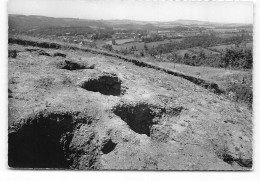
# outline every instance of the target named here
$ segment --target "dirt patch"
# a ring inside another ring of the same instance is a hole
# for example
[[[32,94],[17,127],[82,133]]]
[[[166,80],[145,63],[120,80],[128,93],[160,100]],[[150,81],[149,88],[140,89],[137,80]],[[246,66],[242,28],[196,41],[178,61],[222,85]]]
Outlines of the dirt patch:
[[[84,62],[80,62],[69,60],[65,60],[65,61],[58,64],[58,68],[63,69],[69,70],[73,71],[71,70],[86,69],[94,69],[94,65],[89,65],[91,66],[86,65]]]
[[[89,123],[87,119],[77,119],[74,117],[80,113],[62,113],[41,113],[26,119],[24,124],[17,130],[13,131],[9,133],[8,162],[10,167],[17,168],[61,168],[65,169],[73,167],[77,168],[78,166],[73,165],[76,159],[77,164],[80,159],[81,155],[88,154],[81,151],[82,147],[77,147],[77,149],[72,149],[71,141],[74,140],[73,142],[78,142],[78,140],[74,138],[74,133],[83,125],[88,125]],[[81,141],[87,142],[92,140],[86,140]],[[86,144],[91,145],[91,142]],[[88,159],[96,160],[92,158]]]
[[[108,95],[119,96],[124,94],[124,92],[121,87],[121,85],[122,81],[116,76],[110,75],[104,75],[94,79],[91,79],[82,83],[81,84],[80,86],[84,89],[89,90],[87,91],[100,92],[101,94]]]
[[[48,77],[42,77],[39,79],[35,80],[35,86],[34,84],[35,88],[49,89],[47,88],[49,88],[54,84],[55,78],[50,76],[46,76]]]

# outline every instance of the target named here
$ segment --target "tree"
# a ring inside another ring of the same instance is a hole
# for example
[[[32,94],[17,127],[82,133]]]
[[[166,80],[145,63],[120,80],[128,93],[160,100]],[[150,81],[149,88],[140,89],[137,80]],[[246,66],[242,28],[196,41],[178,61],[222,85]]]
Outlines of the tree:
[[[153,56],[157,55],[157,50],[153,48],[151,50],[150,48],[147,52],[150,56],[155,57]]]
[[[252,68],[253,64],[252,50],[246,50],[239,48],[231,48],[233,49],[228,49],[225,53],[222,58],[222,63],[224,64],[225,68],[225,70],[228,65],[230,69],[233,68],[244,68],[248,69]]]
[[[160,59],[161,61],[163,50],[164,50],[163,46],[160,46],[160,44],[157,48],[157,52],[159,53]]]
[[[174,64],[174,70],[175,68],[175,64],[177,61],[179,57],[176,52],[176,50],[173,50],[171,53],[171,60]]]
[[[144,44],[144,50],[147,51],[148,49],[148,48],[146,44]]]
[[[183,62],[184,64],[188,64],[189,66],[190,56],[187,52],[186,52],[183,57]]]
[[[116,45],[116,42],[114,38],[112,40],[112,44],[115,45]]]

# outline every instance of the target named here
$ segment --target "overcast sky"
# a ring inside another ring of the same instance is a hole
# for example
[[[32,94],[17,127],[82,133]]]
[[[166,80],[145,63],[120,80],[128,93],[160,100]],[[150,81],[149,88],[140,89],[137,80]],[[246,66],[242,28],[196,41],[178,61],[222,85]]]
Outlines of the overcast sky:
[[[165,2],[158,0],[149,0],[151,1],[143,0],[9,0],[8,7],[8,13],[11,14],[37,15],[41,15],[53,17],[69,17],[87,19],[125,19],[151,21],[173,21],[179,19],[199,20],[215,22],[234,23],[253,23],[253,2],[176,2],[164,0]]]

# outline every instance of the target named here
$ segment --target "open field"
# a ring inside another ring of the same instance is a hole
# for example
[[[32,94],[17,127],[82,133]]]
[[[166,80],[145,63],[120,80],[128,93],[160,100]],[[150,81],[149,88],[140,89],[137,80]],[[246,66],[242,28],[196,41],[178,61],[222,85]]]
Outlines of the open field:
[[[233,75],[233,76],[237,75],[239,77],[233,80],[236,81],[242,82],[242,78],[247,76],[252,77],[252,73],[251,71],[233,70],[226,69],[228,70],[226,70],[223,68],[203,67],[201,66],[196,67],[182,64],[175,64],[175,70],[188,74],[192,75],[196,77],[200,77],[200,78],[214,81],[218,83],[219,85],[225,81],[225,78],[229,77]],[[174,64],[172,63],[165,62],[161,62],[157,64],[159,65],[170,69],[174,69]],[[250,83],[251,83],[252,86],[252,80]]]
[[[183,50],[178,50],[177,49],[176,54],[182,57],[186,54],[185,53],[193,54],[196,53],[194,54],[201,52],[205,53],[205,55],[214,55],[219,54],[219,52],[213,51],[212,50],[201,47],[193,47],[195,48],[191,48]],[[169,53],[168,55],[170,55]]]
[[[151,62],[147,62],[99,50],[79,47],[74,45],[66,46],[58,42],[54,42],[25,37],[9,38],[8,78],[9,120],[9,155],[8,159],[10,168],[53,168],[91,170],[215,170],[247,170],[252,168],[252,110],[246,106],[227,99],[220,92],[212,91],[211,88],[216,88],[216,84],[211,83],[203,78],[224,73],[224,70],[216,69],[198,69],[177,65],[178,71],[171,70],[171,64]],[[197,77],[196,71],[202,72],[201,78]]]
[[[224,52],[222,51],[225,51],[227,49],[233,48],[236,46],[233,44],[229,45],[221,45],[210,47],[207,48],[214,51]]]
[[[235,28],[230,28],[226,29],[214,29],[212,30],[219,33],[232,32],[239,32],[239,30]]]
[[[195,47],[188,50],[192,51],[190,52],[198,53],[202,51],[204,53],[205,53],[206,56],[211,55],[216,55],[220,53],[218,52],[212,51],[209,49],[201,47]]]
[[[128,43],[136,41],[133,39],[116,39],[115,42],[116,40],[116,44],[119,44],[117,45]],[[112,41],[107,41],[106,44],[108,44],[112,45]]]
[[[234,36],[234,34],[232,33],[221,33],[217,35],[218,37],[225,38],[229,38]]]
[[[139,52],[145,49],[144,46],[145,45],[147,45],[147,48],[150,49],[156,47],[161,44],[165,44],[171,42],[179,42],[182,40],[180,39],[171,39],[173,40],[168,40],[153,42],[148,43],[140,42],[136,42],[123,44],[119,46],[120,45],[113,45],[113,49],[115,50],[119,50],[127,48],[128,49],[129,49],[133,46],[135,46],[138,52],[139,50]]]

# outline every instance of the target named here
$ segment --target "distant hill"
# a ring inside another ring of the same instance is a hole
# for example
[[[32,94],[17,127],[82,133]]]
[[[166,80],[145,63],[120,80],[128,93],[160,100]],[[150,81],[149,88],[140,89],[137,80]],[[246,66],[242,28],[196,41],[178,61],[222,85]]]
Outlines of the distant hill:
[[[19,15],[9,15],[8,26],[9,26],[9,30],[14,30],[20,32],[28,31],[36,29],[56,28],[67,27],[82,27],[103,28],[110,28],[133,29],[151,29],[155,28],[155,26],[148,22],[141,21],[127,20],[89,20],[85,19],[67,18],[57,18],[41,16],[29,15],[31,16]]]
[[[173,23],[185,25],[210,25],[215,24],[210,22],[205,21],[191,20],[186,20],[181,19],[171,22]]]
[[[23,32],[37,30],[47,28],[75,27],[108,28],[133,29],[139,29],[143,30],[150,29],[148,30],[155,29],[161,27],[165,27],[188,26],[224,26],[228,27],[237,26],[251,26],[253,25],[240,24],[236,24],[214,23],[205,21],[191,20],[185,20],[181,19],[174,21],[161,22],[155,21],[149,21],[151,22],[143,21],[138,21],[125,19],[121,20],[115,19],[117,20],[90,20],[86,19],[68,18],[58,18],[41,16],[31,15],[27,16],[23,15],[15,15],[9,14],[8,19],[9,30],[19,32]]]
[[[15,15],[11,15],[7,16],[9,17],[8,23],[9,29],[14,29],[17,31],[27,31],[33,29],[47,28],[58,27],[87,27],[91,26],[102,27],[108,27],[102,21],[96,20],[87,20],[71,18],[57,18],[41,16],[33,16]]]

